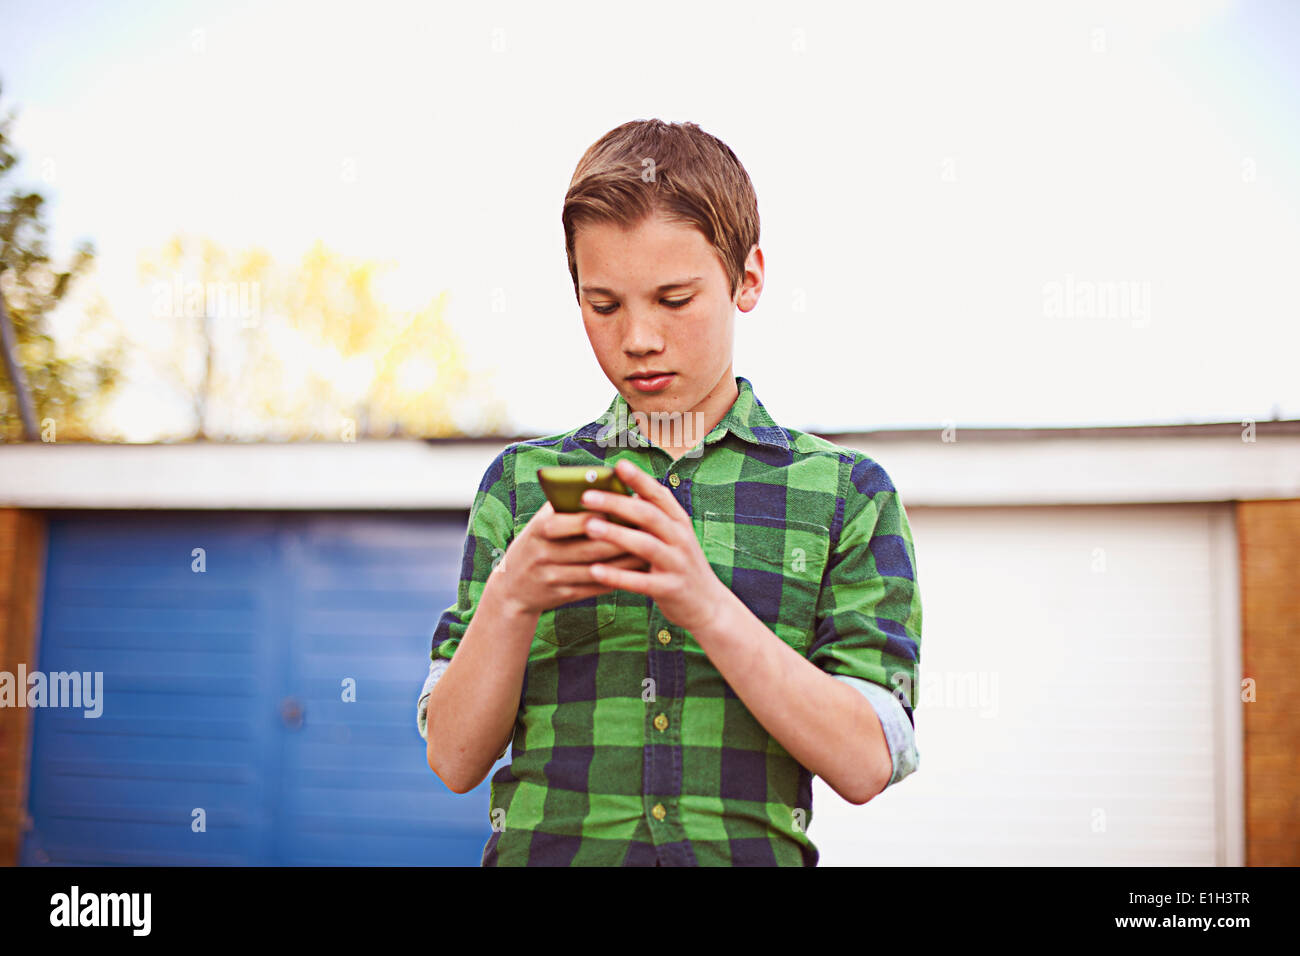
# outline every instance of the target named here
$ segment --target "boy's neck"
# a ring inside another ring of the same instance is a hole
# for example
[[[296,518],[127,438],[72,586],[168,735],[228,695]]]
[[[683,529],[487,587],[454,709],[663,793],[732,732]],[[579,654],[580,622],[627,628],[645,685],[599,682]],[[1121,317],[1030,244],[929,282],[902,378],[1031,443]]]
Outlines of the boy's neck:
[[[739,397],[739,389],[730,365],[716,387],[694,408],[683,411],[644,411],[637,409],[629,402],[630,414],[635,416],[638,431],[647,439],[670,455],[674,462],[699,444],[726,415]]]

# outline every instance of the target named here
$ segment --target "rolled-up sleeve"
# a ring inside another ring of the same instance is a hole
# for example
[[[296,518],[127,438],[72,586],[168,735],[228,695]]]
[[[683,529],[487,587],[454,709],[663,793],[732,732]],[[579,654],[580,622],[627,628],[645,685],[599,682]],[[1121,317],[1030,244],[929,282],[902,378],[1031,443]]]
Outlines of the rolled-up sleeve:
[[[444,659],[430,660],[429,671],[422,689],[417,708],[417,726],[421,737],[427,740],[427,706],[432,689],[451,662]]]
[[[898,493],[882,467],[866,456],[856,452],[842,484],[837,520],[831,530],[832,543],[818,601],[815,637],[808,658],[824,671],[855,687],[870,701],[879,717],[894,767],[886,788],[919,768],[914,719],[922,619],[914,546],[907,517]]]
[[[891,776],[882,791],[912,773],[919,766],[919,754],[916,748],[914,728],[894,694],[879,685],[847,675],[835,674],[836,678],[852,686],[864,695],[872,705],[882,726],[891,757],[892,767]]]

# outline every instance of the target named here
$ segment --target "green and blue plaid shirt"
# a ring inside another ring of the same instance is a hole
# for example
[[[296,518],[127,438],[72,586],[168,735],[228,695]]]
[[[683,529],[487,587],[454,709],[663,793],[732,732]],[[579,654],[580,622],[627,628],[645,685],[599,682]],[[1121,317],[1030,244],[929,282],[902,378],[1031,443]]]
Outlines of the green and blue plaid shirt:
[[[619,589],[542,612],[527,663],[509,761],[491,777],[489,818],[494,828],[483,850],[482,865],[816,865],[820,854],[806,834],[812,815],[812,777],[750,713],[688,631],[670,622],[647,595]],[[573,431],[512,444],[492,460],[472,502],[456,602],[442,613],[433,633],[430,672],[416,712],[422,736],[429,690],[456,651],[496,560],[546,500],[535,473],[547,465],[608,464],[626,456],[665,485],[693,521],[701,547],[718,577],[778,636],[821,669],[864,692],[879,714],[893,759],[892,785],[919,765],[913,734],[922,617],[911,532],[899,494],[882,468],[864,454],[774,423],[746,378],[737,376],[738,397],[724,418],[691,450],[678,459],[642,438],[621,393],[599,419]]]

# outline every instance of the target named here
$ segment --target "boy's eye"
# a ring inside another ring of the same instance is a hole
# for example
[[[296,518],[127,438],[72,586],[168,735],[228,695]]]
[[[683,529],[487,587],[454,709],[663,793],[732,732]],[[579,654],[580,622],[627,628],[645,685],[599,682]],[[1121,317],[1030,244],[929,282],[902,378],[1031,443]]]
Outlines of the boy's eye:
[[[662,302],[671,308],[678,309],[683,307],[690,303],[694,297],[692,296],[684,299],[674,300],[663,299]],[[606,308],[602,308],[593,304],[592,309],[598,314],[604,315],[612,313],[617,305],[612,305]]]

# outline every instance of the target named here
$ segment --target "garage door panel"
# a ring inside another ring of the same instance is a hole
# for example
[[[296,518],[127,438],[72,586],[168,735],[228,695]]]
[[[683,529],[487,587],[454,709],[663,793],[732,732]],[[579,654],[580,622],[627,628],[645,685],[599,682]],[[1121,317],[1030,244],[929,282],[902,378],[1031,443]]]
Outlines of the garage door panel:
[[[296,865],[307,866],[358,865],[363,866],[408,865],[424,866],[447,860],[463,861],[460,865],[479,865],[485,840],[481,827],[465,828],[446,826],[427,827],[417,834],[386,833],[357,833],[344,825],[318,830],[303,830],[298,845]],[[396,858],[407,862],[394,864]]]
[[[1219,570],[1235,562],[1235,544],[1221,530],[1231,515],[1218,505],[1175,506],[910,509],[924,619],[915,715],[919,769],[863,807],[848,805],[816,777],[811,835],[828,865],[958,864],[963,865],[1216,865],[1227,851],[1224,793],[1229,754],[1218,728],[1226,680],[1219,663],[1238,635],[1224,631],[1222,608],[1235,599]]]
[[[430,633],[442,608],[453,599],[465,516],[157,513],[148,515],[79,513],[51,518],[39,664],[42,670],[102,671],[103,715],[93,720],[63,709],[35,712],[30,799],[34,828],[23,842],[23,863],[152,864],[478,863],[487,837],[486,791],[453,795],[429,772],[414,721],[414,703],[426,670]],[[194,808],[206,810],[206,834],[191,831]],[[341,700],[343,678],[356,680],[356,702]],[[193,548],[204,548],[205,572],[191,571]]]

